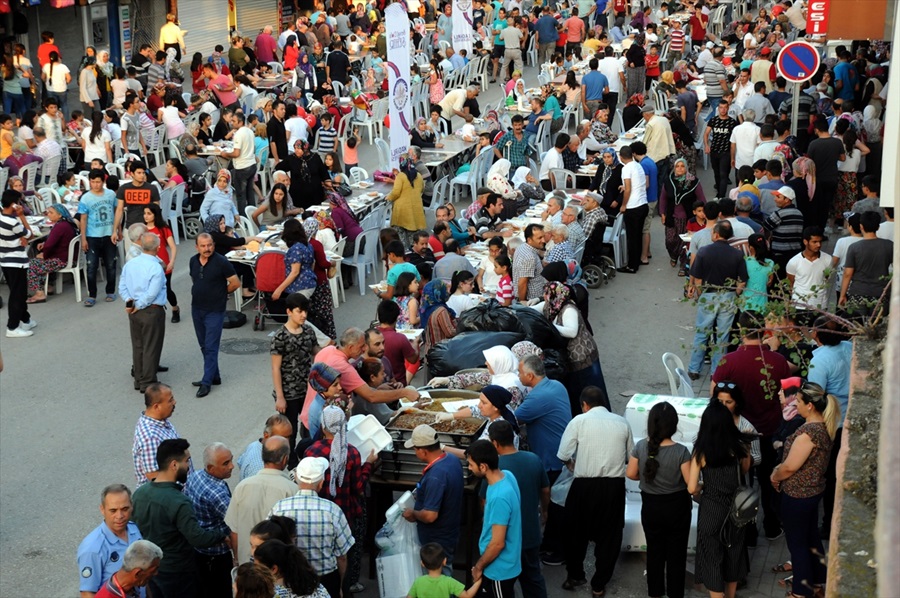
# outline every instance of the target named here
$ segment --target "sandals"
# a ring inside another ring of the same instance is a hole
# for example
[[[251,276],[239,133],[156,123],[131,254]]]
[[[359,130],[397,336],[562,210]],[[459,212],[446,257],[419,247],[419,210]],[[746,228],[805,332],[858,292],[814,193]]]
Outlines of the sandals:
[[[93,307],[96,303],[96,299],[94,298],[86,298],[83,303],[85,307]]]
[[[781,573],[788,572],[792,571],[792,564],[790,560],[789,560],[777,565],[771,568],[772,572]]]
[[[792,583],[793,575],[783,578],[777,580],[778,585],[783,587],[787,587]]]
[[[27,304],[31,304],[46,303],[47,299],[46,295],[45,297],[37,299],[31,298],[27,299],[26,302]]]
[[[114,294],[107,294],[105,298],[105,302],[114,302],[116,299],[116,295]]]

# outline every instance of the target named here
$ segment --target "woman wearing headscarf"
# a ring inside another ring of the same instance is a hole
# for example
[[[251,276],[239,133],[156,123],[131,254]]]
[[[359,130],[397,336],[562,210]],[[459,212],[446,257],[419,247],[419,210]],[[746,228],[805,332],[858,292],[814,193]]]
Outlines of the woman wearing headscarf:
[[[519,361],[510,349],[499,344],[483,351],[487,372],[460,373],[447,377],[436,377],[429,381],[429,386],[444,387],[455,389],[459,389],[477,386],[497,385],[509,390],[512,395],[510,402],[512,410],[516,408],[524,399],[527,390],[518,377],[518,367]],[[477,411],[463,409],[469,413],[460,417],[469,417]]]
[[[175,89],[180,93],[185,77],[183,69],[176,57],[177,52],[174,47],[166,50],[165,74],[168,88]]]
[[[14,141],[11,146],[11,154],[2,162],[2,166],[9,169],[9,174],[10,180],[19,174],[20,169],[31,163],[40,163],[44,160],[40,157],[29,152],[26,144],[20,141]]]
[[[321,436],[324,409],[329,406],[337,406],[342,412],[346,404],[346,395],[344,395],[340,385],[341,372],[322,362],[316,362],[311,366],[308,377],[309,386],[315,393],[304,420],[301,412],[301,421],[307,429],[309,433],[307,437],[313,441],[320,440]]]
[[[661,216],[661,221],[665,227],[665,244],[670,257],[670,266],[675,267],[680,260],[682,269],[686,262],[684,243],[679,236],[687,231],[687,222],[691,216],[692,207],[695,201],[707,202],[704,193],[699,181],[689,169],[687,161],[680,157],[675,160],[672,170],[662,186],[659,197],[659,208]]]
[[[47,297],[42,289],[47,275],[65,268],[68,261],[69,245],[78,233],[78,227],[67,209],[61,204],[57,203],[50,206],[46,211],[47,218],[53,225],[46,240],[37,245],[38,255],[30,260],[27,277],[28,285],[28,291],[31,296],[26,303],[44,303]]]
[[[623,193],[621,189],[623,185],[622,176],[623,165],[618,159],[614,148],[610,147],[602,150],[601,155],[602,164],[598,169],[588,189],[589,193],[595,191],[600,197],[600,206],[608,215],[612,219],[618,216],[623,198]]]
[[[410,132],[411,140],[411,144],[420,148],[424,148],[443,147],[443,144],[438,143],[435,133],[428,124],[428,120],[420,116],[416,121],[416,127]]]
[[[582,413],[579,398],[584,388],[591,385],[599,387],[607,397],[606,409],[610,409],[607,390],[600,363],[598,348],[583,319],[580,311],[576,305],[570,289],[563,283],[554,281],[546,284],[544,290],[544,300],[532,307],[544,315],[568,341],[566,378],[565,385],[568,391],[573,416]]]
[[[310,298],[318,285],[314,269],[315,256],[303,226],[299,220],[291,219],[285,222],[282,234],[282,239],[288,247],[285,257],[285,280],[277,287],[272,296],[274,300],[278,300],[284,293],[300,293]]]
[[[359,223],[355,214],[343,196],[333,191],[330,191],[325,194],[331,210],[331,217],[340,236],[346,239],[343,256],[348,257],[354,254],[355,243],[357,238],[363,231]],[[344,281],[349,281],[351,277],[344,277]],[[364,249],[364,244],[360,247],[360,251]]]
[[[520,362],[530,355],[534,355],[543,360],[544,354],[542,349],[530,341],[520,341],[512,346],[511,350],[516,359]]]
[[[231,174],[228,170],[224,168],[218,171],[215,185],[207,191],[200,207],[200,214],[201,218],[205,223],[212,214],[219,214],[224,215],[226,226],[234,228],[238,213],[232,189],[230,185],[231,181]]]
[[[226,232],[227,227],[225,215],[220,214],[213,214],[204,219],[204,231],[212,236],[216,252],[222,255],[234,250],[246,249],[247,242],[245,238],[237,236],[234,232]],[[242,295],[246,299],[254,296],[253,288],[255,279],[253,267],[241,262],[231,262],[242,283],[243,290]]]
[[[506,105],[510,106],[516,105],[520,111],[530,111],[529,103],[530,101],[530,97],[525,88],[524,79],[520,78],[515,81],[512,90],[507,94]]]
[[[701,75],[695,70],[692,64],[685,60],[680,60],[675,63],[674,72],[673,70],[674,81],[684,80],[688,82],[701,79]]]
[[[303,228],[313,252],[314,258],[313,270],[316,278],[316,287],[310,298],[311,309],[308,315],[309,320],[324,333],[333,339],[337,337],[335,328],[333,312],[334,307],[333,298],[330,286],[328,273],[333,264],[327,259],[322,243],[315,238],[319,230],[319,221],[314,217],[309,217],[303,221]]]
[[[511,168],[511,162],[505,158],[501,158],[492,164],[488,171],[486,178],[486,186],[494,192],[500,195],[505,199],[514,199],[520,195],[509,180],[509,172]]]
[[[866,160],[866,173],[871,175],[876,174],[881,172],[882,157],[882,144],[884,123],[879,117],[879,108],[870,104],[863,109],[863,126],[866,136],[866,144],[869,148],[870,152]]]
[[[391,220],[391,226],[395,227],[400,233],[405,247],[409,247],[412,233],[425,228],[426,224],[422,197],[424,182],[418,172],[414,163],[405,153],[400,159],[399,168],[394,170],[395,176],[393,189],[385,198],[388,202],[393,202],[393,208]]]
[[[498,133],[501,132],[502,128],[497,111],[492,109],[487,111],[485,115],[485,121],[484,126],[486,131],[490,134],[492,138]]]
[[[431,347],[445,339],[452,338],[456,333],[455,312],[446,305],[450,295],[446,285],[442,280],[432,280],[425,285],[422,291],[420,309],[421,316],[420,323],[425,332],[424,351],[426,356]]]
[[[625,75],[626,79],[626,96],[630,97],[635,94],[644,92],[646,81],[645,82],[646,71],[645,61],[646,53],[644,46],[644,42],[645,38],[643,33],[636,35],[634,42],[625,53],[626,59]]]
[[[360,452],[348,442],[346,415],[342,409],[334,405],[323,408],[321,419],[321,429],[323,438],[315,442],[306,449],[304,457],[316,457],[328,459],[329,463],[319,495],[324,498],[333,502],[341,509],[355,538],[364,538],[366,531],[366,518],[364,508],[365,492],[367,484],[378,456],[373,449],[362,463]],[[343,584],[345,593],[349,596],[350,587],[359,583],[363,542],[357,541],[348,553],[348,568],[344,576]]]
[[[643,94],[639,93],[629,97],[622,112],[623,127],[626,132],[643,120],[642,113],[642,108],[645,102],[645,98]]]
[[[542,201],[546,194],[531,174],[530,168],[522,166],[517,168],[512,178],[512,185],[525,199],[529,200]]]
[[[109,61],[110,55],[108,51],[103,50],[98,53],[96,64],[97,70],[97,81],[100,94],[100,109],[104,110],[112,104],[112,95],[110,89],[110,82],[115,79],[115,65]]]
[[[796,197],[794,204],[803,213],[806,219],[811,207],[811,200],[815,196],[816,186],[816,172],[815,163],[809,158],[804,156],[796,159],[792,164],[793,178],[787,181],[787,186],[794,190]]]
[[[278,164],[274,169],[289,172],[291,183],[289,191],[294,205],[306,208],[312,205],[323,204],[325,197],[325,191],[332,189],[332,183],[326,167],[318,154],[310,151],[309,142],[297,139],[293,144],[294,153]]]
[[[660,79],[657,85],[657,90],[664,91],[669,98],[673,97],[676,93],[674,73],[671,71],[665,71],[660,74]]]
[[[574,259],[564,261],[549,262],[542,270],[541,275],[549,282],[559,282],[564,284],[569,288],[573,302],[579,310],[589,333],[594,334],[589,319],[590,296],[586,285],[581,279],[581,269]]]
[[[436,422],[441,422],[476,417],[487,419],[488,423],[483,429],[478,440],[489,440],[489,430],[492,423],[501,419],[506,421],[512,426],[514,433],[514,447],[519,448],[519,426],[513,411],[510,407],[512,396],[510,390],[500,385],[490,384],[483,388],[479,396],[479,404],[475,407],[465,407],[454,412],[439,412],[436,416]],[[465,459],[465,449],[455,447],[445,446],[444,451],[461,459]]]
[[[316,90],[317,84],[315,69],[311,61],[309,56],[305,50],[300,50],[295,69],[297,76],[296,86],[304,92],[312,92]]]

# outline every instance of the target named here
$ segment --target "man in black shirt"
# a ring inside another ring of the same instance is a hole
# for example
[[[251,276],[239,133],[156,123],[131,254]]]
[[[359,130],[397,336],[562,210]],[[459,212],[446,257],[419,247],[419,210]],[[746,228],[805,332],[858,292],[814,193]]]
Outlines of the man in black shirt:
[[[805,226],[817,226],[824,230],[827,222],[839,176],[837,162],[847,159],[842,139],[833,137],[829,134],[827,121],[823,118],[818,118],[815,123],[815,131],[817,138],[810,142],[807,155],[816,165],[816,191],[809,204],[799,206],[804,215]]]
[[[427,230],[418,230],[413,233],[412,238],[412,245],[409,252],[406,253],[405,258],[406,261],[416,266],[425,263],[429,264],[433,266],[435,262],[434,254],[429,245],[429,240],[430,236]]]
[[[469,220],[469,232],[471,236],[477,240],[487,240],[495,236],[500,236],[507,237],[512,234],[512,230],[502,230],[510,225],[507,223],[501,223],[501,214],[503,210],[503,198],[499,194],[491,193],[487,198],[483,207],[473,216]]]
[[[273,101],[273,117],[267,122],[267,133],[270,144],[270,157],[277,164],[288,157],[287,141],[284,120],[286,112],[286,107],[284,102],[280,100]]]
[[[733,235],[732,223],[720,220],[714,227],[712,233],[713,243],[702,247],[698,252],[691,266],[688,298],[699,297],[692,354],[689,367],[689,378],[698,380],[711,333],[715,330],[717,342],[711,349],[713,370],[725,353],[728,346],[730,332],[737,309],[736,298],[743,290],[748,279],[748,274],[742,251],[730,246],[729,241]]]
[[[343,51],[343,45],[341,41],[334,42],[334,48],[328,55],[326,59],[326,74],[328,83],[335,81],[342,84],[346,84],[351,68],[351,63],[349,58]]]
[[[711,168],[713,169],[715,178],[716,198],[726,197],[728,186],[730,182],[729,177],[731,164],[730,143],[731,132],[738,124],[737,120],[729,116],[730,101],[722,99],[718,105],[716,117],[710,120],[704,134],[704,150],[710,157]]]
[[[209,394],[212,384],[222,384],[218,366],[218,355],[228,295],[240,287],[241,283],[231,263],[223,256],[215,252],[215,245],[211,235],[202,232],[196,239],[198,253],[190,259],[189,269],[192,280],[192,317],[195,330],[204,360],[204,372],[201,380],[191,383],[198,388],[196,396],[203,397]]]
[[[116,193],[117,203],[115,214],[113,234],[111,239],[114,244],[118,242],[124,214],[125,228],[137,223],[143,223],[144,208],[151,203],[160,204],[160,194],[156,187],[148,182],[146,166],[141,162],[133,162],[131,167],[132,181],[121,185]]]

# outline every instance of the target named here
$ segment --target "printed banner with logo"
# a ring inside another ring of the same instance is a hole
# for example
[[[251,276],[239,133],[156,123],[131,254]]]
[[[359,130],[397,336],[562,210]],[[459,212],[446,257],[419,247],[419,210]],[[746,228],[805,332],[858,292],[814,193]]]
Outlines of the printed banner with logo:
[[[400,156],[408,151],[411,114],[410,71],[410,50],[409,19],[403,4],[398,2],[389,5],[385,11],[387,43],[387,57],[389,92],[389,124],[390,168],[398,168]]]
[[[465,49],[469,58],[472,58],[473,44],[473,33],[472,0],[453,0],[452,13],[452,46],[455,52],[459,53],[461,49]]]

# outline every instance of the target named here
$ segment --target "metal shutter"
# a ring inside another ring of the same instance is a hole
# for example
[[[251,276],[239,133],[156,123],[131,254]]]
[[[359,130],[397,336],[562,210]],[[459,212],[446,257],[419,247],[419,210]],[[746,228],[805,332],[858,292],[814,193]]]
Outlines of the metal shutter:
[[[229,48],[229,34],[227,22],[227,0],[192,0],[188,2],[180,2],[178,16],[181,28],[187,32],[184,38],[187,49],[187,56],[181,59],[189,63],[194,52],[201,52],[205,61],[212,53],[216,45],[222,45],[226,54]]]
[[[237,20],[237,28],[244,37],[248,37],[254,41],[262,29],[267,25],[273,26],[273,36],[278,37],[278,13],[276,0],[242,0],[236,4]]]

